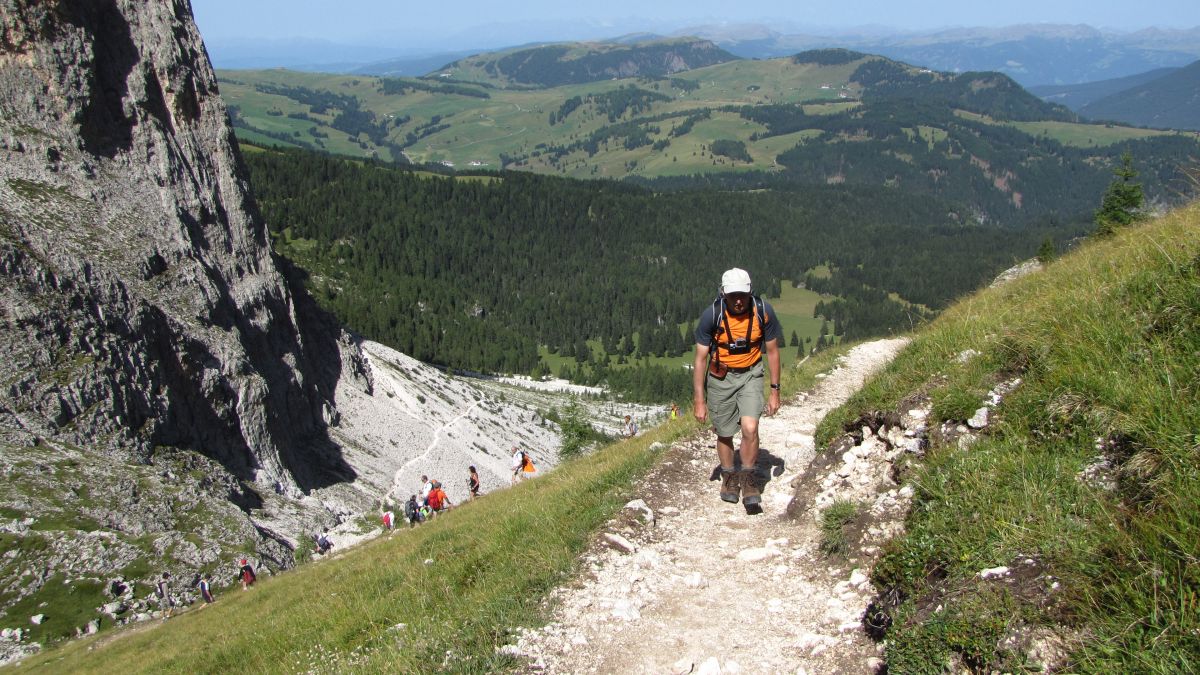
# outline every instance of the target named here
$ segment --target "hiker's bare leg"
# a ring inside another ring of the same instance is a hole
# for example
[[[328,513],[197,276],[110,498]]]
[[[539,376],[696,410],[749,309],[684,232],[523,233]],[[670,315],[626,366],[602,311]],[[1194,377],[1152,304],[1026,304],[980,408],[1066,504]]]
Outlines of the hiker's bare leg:
[[[755,468],[759,451],[759,435],[758,431],[759,419],[754,417],[740,417],[740,423],[742,434],[741,445],[739,451],[742,469],[747,470]],[[732,459],[732,447],[731,449],[731,461]]]
[[[718,436],[716,446],[721,467],[731,469],[735,466],[734,457],[734,451],[732,437],[724,437]]]

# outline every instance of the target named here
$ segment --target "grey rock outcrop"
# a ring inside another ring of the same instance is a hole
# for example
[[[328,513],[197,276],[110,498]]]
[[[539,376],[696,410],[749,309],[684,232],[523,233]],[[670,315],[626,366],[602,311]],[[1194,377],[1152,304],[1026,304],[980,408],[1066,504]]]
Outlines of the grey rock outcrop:
[[[0,12],[3,55],[0,59],[0,242],[0,341],[13,375],[0,391],[0,441],[11,447],[36,445],[39,439],[108,449],[128,460],[151,462],[160,448],[190,448],[218,462],[239,479],[262,483],[281,479],[308,489],[346,478],[349,470],[327,438],[328,400],[342,370],[337,328],[315,317],[301,317],[303,301],[289,287],[268,245],[265,227],[257,212],[204,48],[185,3],[64,0],[41,2],[6,0]]]
[[[142,585],[161,564],[183,572],[203,568],[232,579],[235,551],[278,568],[293,564],[289,540],[257,524],[254,517],[276,485],[300,496],[353,480],[357,475],[328,431],[339,419],[333,392],[340,386],[371,392],[371,382],[358,344],[317,308],[274,255],[251,194],[224,104],[187,2],[160,0],[0,0],[0,349],[5,361],[0,382],[0,491],[6,529],[23,540],[9,551],[13,573],[0,579],[7,598],[27,598],[52,583],[72,583],[101,607],[109,601],[98,578],[132,573]],[[299,523],[332,521],[334,516],[318,502]]]

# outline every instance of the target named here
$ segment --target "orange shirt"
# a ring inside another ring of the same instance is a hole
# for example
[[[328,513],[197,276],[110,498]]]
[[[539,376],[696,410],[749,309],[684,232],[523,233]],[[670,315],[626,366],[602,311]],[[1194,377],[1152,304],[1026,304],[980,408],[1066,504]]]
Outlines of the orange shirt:
[[[753,328],[748,338],[748,342],[752,345],[749,351],[743,354],[730,354],[727,348],[721,346],[731,341],[747,337],[747,330],[750,318],[755,313],[753,308],[739,317],[726,312],[721,327],[721,331],[716,337],[717,347],[720,357],[720,362],[731,368],[744,368],[752,365],[762,358],[763,328],[762,323],[755,315]]]

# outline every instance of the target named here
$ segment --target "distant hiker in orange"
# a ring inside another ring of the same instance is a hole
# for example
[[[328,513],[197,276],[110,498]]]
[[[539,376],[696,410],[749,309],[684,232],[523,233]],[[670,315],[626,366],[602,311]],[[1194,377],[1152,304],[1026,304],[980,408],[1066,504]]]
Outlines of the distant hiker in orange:
[[[694,334],[696,344],[693,376],[694,414],[699,422],[711,421],[716,431],[721,480],[720,499],[733,503],[741,500],[748,514],[762,513],[760,484],[755,468],[759,450],[759,418],[764,409],[762,355],[767,355],[770,391],[765,407],[767,415],[774,415],[780,407],[780,379],[781,371],[779,351],[782,329],[770,304],[751,294],[751,278],[743,269],[733,268],[723,273],[719,297],[701,315]],[[740,472],[734,456],[733,437],[740,431]]]
[[[537,471],[530,454],[526,452],[522,454],[524,458],[521,470],[524,478],[532,478]]]
[[[249,564],[247,558],[240,559],[239,577],[241,581],[243,590],[248,590],[250,586],[252,586],[256,580],[254,568]]]
[[[440,512],[449,509],[452,504],[450,501],[439,481],[432,481],[433,488],[428,496],[427,505],[435,512]]]
[[[469,492],[469,499],[473,500],[480,495],[481,486],[481,482],[475,466],[471,465],[469,468],[469,475],[467,480]]]

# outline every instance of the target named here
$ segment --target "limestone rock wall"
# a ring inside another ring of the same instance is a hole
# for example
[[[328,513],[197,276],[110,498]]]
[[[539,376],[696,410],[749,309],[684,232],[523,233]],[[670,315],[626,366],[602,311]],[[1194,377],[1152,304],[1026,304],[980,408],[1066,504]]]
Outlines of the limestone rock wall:
[[[354,477],[325,430],[336,417],[328,402],[342,371],[353,374],[354,350],[314,308],[303,318],[269,247],[265,227],[256,210],[212,70],[186,0],[3,0],[0,4],[0,346],[8,361],[0,396],[0,442],[10,447],[36,445],[40,440],[110,448],[125,458],[148,462],[163,448],[191,448],[217,461],[236,477],[266,485],[280,480],[307,490]],[[341,354],[346,347],[349,368],[343,369]]]

